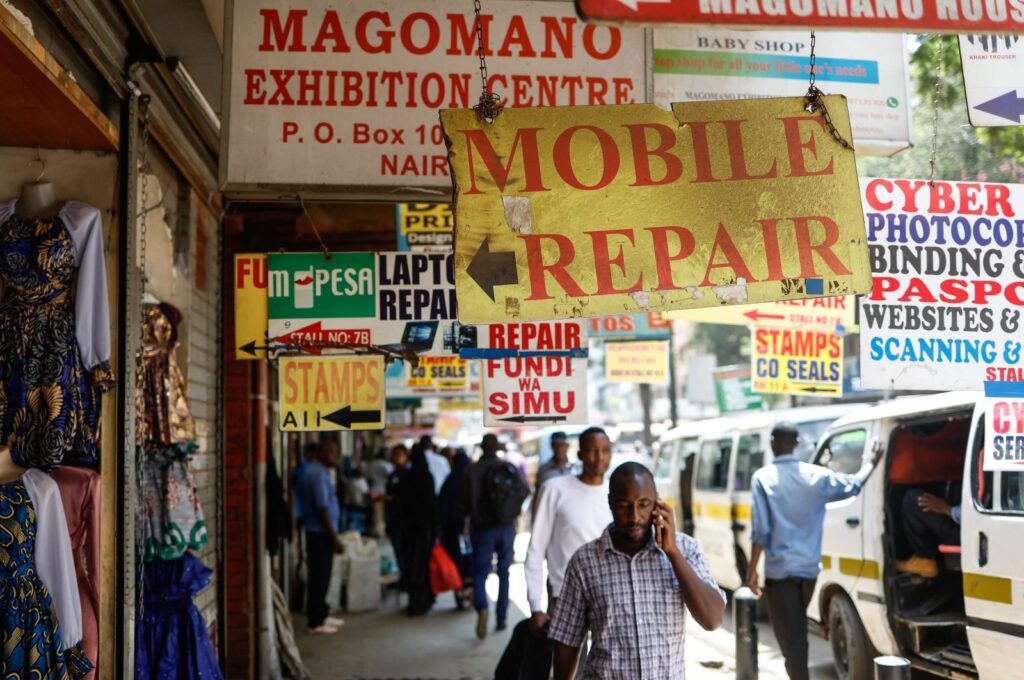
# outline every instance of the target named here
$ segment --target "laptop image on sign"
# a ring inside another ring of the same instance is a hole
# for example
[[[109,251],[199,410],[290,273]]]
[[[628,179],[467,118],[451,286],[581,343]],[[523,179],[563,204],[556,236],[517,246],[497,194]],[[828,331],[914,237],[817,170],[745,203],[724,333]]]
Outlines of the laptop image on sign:
[[[407,322],[400,344],[384,344],[381,348],[394,352],[401,352],[408,351],[421,352],[432,348],[438,327],[438,321],[417,321],[415,322]]]

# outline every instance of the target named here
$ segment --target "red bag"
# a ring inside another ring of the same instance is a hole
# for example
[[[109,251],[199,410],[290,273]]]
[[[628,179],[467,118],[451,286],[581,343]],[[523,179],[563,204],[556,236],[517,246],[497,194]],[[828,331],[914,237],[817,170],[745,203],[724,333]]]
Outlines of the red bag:
[[[433,547],[430,559],[430,579],[432,590],[435,595],[454,590],[460,590],[463,586],[463,580],[458,567],[438,540]]]

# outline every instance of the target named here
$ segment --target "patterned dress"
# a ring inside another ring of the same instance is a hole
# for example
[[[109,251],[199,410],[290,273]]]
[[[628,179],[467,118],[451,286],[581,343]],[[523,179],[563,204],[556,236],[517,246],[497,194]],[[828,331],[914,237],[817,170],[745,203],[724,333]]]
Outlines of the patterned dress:
[[[61,632],[50,594],[35,570],[36,513],[24,481],[18,480],[0,485],[0,602],[4,603],[0,611],[0,678],[30,678],[34,680],[64,680],[79,678],[93,667],[77,650],[70,653],[63,649]]]
[[[92,464],[98,462],[97,437],[100,393],[114,385],[109,365],[109,316],[103,260],[103,230],[98,210],[84,204],[70,201],[54,219],[25,219],[15,216],[13,201],[0,204],[0,277],[6,289],[0,307],[0,445],[9,445],[15,464],[50,470],[65,461]]]

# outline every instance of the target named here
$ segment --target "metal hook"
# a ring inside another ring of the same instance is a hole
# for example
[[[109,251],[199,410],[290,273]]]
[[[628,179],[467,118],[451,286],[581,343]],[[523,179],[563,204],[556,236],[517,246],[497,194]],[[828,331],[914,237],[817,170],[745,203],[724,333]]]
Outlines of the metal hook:
[[[41,153],[40,147],[37,146],[37,152],[35,158],[30,162],[37,162],[41,164],[41,170],[38,176],[33,180],[37,183],[40,182],[46,171],[46,161],[42,158]]]

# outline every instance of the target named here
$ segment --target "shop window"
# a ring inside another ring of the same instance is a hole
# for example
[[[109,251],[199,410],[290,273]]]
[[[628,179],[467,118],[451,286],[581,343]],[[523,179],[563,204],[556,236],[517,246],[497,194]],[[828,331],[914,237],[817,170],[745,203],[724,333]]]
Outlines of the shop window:
[[[728,486],[728,473],[731,456],[732,438],[721,439],[705,441],[700,450],[697,468],[695,485],[697,489],[718,490],[726,490]]]
[[[834,472],[845,474],[854,474],[860,469],[867,437],[867,430],[860,429],[837,434],[828,439],[819,453],[817,464],[827,467]]]
[[[739,436],[736,456],[737,458],[734,489],[738,491],[750,490],[752,474],[763,465],[764,455],[759,434],[749,434]]]

